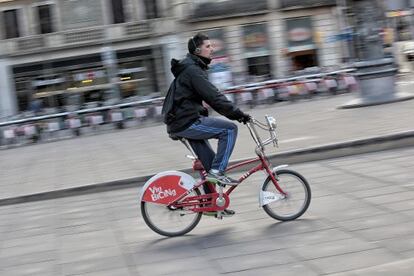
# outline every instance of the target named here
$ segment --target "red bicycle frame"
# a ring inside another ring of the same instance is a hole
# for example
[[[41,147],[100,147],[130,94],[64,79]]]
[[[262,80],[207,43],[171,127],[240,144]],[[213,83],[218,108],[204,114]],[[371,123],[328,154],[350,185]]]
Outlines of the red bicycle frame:
[[[200,160],[195,159],[193,166],[193,170],[200,172],[201,181],[195,184],[194,187],[167,205],[171,208],[194,207],[190,209],[195,212],[220,211],[228,207],[230,201],[229,196],[237,186],[232,186],[223,193],[222,186],[217,192],[215,185],[206,180],[206,172],[201,164]],[[256,151],[257,157],[252,159],[241,162],[228,167],[226,171],[230,171],[237,168],[256,162],[260,162],[257,166],[253,167],[239,178],[240,183],[256,172],[262,170],[266,171],[276,188],[282,195],[287,196],[287,195],[281,188],[271,169],[264,152],[264,146],[272,142],[277,146],[277,140],[275,131],[276,127],[275,119],[272,117],[265,116],[268,124],[266,125],[252,118],[251,121],[246,124],[249,130],[251,135],[257,146]],[[205,183],[211,192],[205,195],[197,196],[187,196]],[[270,132],[270,138],[262,142],[255,128],[255,125]],[[184,140],[183,142],[189,150],[193,153],[192,148]],[[218,202],[221,204],[216,204]]]
[[[224,206],[219,207],[215,203],[219,195],[214,184],[207,181],[206,179],[206,171],[198,164],[199,160],[195,160],[193,167],[194,169],[199,171],[202,180],[195,184],[194,188],[190,190],[169,204],[170,208],[175,208],[190,207],[193,212],[221,211],[227,208],[230,201],[229,196],[237,186],[233,186],[226,190],[222,195],[226,202]],[[240,183],[247,179],[251,175],[259,171],[264,170],[267,172],[276,188],[281,194],[286,195],[286,193],[282,190],[277,181],[264,156],[259,155],[258,157],[238,163],[228,167],[225,171],[230,171],[237,168],[257,162],[261,162],[258,165],[252,168],[247,172],[242,175],[239,179]],[[210,188],[211,193],[203,195],[187,197],[190,193],[205,184]],[[200,207],[200,202],[204,205]]]

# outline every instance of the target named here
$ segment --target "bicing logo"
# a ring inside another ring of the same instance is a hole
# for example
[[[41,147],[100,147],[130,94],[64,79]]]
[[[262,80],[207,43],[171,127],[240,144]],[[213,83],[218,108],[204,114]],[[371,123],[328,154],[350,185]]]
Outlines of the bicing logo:
[[[163,188],[159,187],[153,186],[154,187],[149,187],[149,189],[151,193],[151,197],[153,201],[157,201],[161,199],[167,198],[172,196],[173,197],[177,195],[177,193],[175,189],[171,189],[171,188],[163,190],[161,189]]]

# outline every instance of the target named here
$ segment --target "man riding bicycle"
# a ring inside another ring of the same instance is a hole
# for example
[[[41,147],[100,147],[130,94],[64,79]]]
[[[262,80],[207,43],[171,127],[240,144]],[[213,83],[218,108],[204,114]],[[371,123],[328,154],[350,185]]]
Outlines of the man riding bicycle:
[[[212,58],[213,48],[207,35],[199,33],[188,40],[188,55],[182,60],[171,59],[171,70],[175,77],[173,93],[173,107],[169,114],[166,115],[170,118],[166,121],[167,127],[167,131],[171,137],[177,137],[186,138],[197,155],[208,173],[207,180],[224,185],[237,185],[239,181],[228,177],[225,172],[237,138],[237,125],[225,119],[214,118],[208,117],[208,111],[203,105],[203,101],[213,108],[217,112],[231,120],[235,120],[245,123],[250,120],[250,116],[239,109],[221,93],[218,90],[208,79],[207,70]],[[213,138],[218,140],[217,154],[213,151],[208,141]]]

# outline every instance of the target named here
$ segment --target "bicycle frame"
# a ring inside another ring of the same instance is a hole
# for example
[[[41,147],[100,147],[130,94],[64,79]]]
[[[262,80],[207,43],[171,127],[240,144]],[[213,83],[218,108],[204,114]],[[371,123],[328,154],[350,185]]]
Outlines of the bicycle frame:
[[[217,199],[219,194],[215,185],[206,180],[206,176],[207,174],[205,170],[198,170],[201,178],[201,180],[197,182],[193,188],[178,198],[168,204],[168,206],[173,206],[177,208],[194,206],[194,212],[218,211],[223,210],[228,207],[230,194],[240,185],[229,187],[222,195],[226,201],[226,204],[220,208],[214,207],[195,207],[199,204],[199,200],[208,200],[204,204],[210,203]],[[243,174],[238,179],[240,183],[247,179],[251,175],[259,171],[265,170],[278,191],[285,196],[287,195],[280,187],[276,178],[274,175],[266,156],[264,153],[264,144],[274,141],[276,137],[271,136],[271,139],[269,139],[263,143],[260,139],[252,123],[248,127],[253,138],[258,146],[256,150],[257,157],[238,163],[232,165],[227,168],[226,172],[230,171],[243,166],[257,162],[260,163]],[[206,195],[186,197],[196,189],[205,184],[209,186],[211,193]],[[186,144],[187,148],[195,155],[191,148]]]

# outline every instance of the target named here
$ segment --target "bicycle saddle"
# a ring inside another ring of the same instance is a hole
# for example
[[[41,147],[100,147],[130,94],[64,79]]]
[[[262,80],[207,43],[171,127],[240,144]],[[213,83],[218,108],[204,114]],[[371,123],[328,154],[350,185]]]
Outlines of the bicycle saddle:
[[[170,133],[169,136],[171,139],[175,141],[181,140],[184,138],[175,135],[175,134]]]

